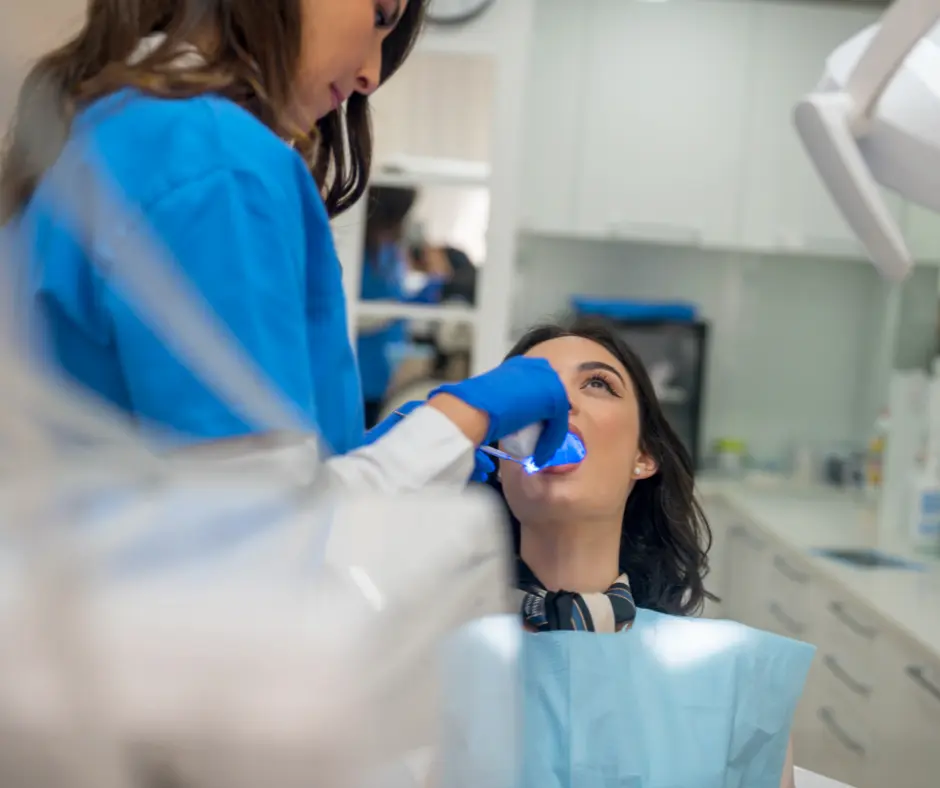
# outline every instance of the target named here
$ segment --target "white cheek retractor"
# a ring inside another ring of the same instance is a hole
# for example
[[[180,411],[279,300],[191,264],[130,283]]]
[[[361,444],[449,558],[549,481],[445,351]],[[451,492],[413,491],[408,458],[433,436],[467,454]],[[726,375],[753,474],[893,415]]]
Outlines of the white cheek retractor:
[[[506,452],[518,458],[527,458],[533,455],[538,441],[541,435],[542,429],[541,424],[536,423],[508,436],[501,441],[502,447]]]

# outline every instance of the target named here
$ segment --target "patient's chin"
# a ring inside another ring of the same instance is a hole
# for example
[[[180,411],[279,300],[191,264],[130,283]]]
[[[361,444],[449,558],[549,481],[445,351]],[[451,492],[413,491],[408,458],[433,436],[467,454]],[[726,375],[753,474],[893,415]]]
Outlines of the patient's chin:
[[[589,500],[584,486],[574,476],[566,475],[539,474],[533,477],[532,494],[530,498],[535,505],[555,509],[561,507],[570,508],[583,504]]]

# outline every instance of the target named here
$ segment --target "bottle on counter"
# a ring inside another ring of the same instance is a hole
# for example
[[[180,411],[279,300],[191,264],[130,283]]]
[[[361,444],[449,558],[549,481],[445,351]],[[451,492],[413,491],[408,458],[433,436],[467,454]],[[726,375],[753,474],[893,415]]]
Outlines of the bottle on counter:
[[[911,481],[911,504],[909,512],[909,537],[911,546],[916,552],[934,555],[940,553],[940,476],[936,463],[929,458],[921,458],[921,462]]]
[[[736,477],[742,475],[745,469],[746,453],[745,443],[741,440],[733,438],[722,438],[715,441],[714,447],[716,464],[718,472],[725,476]]]
[[[908,534],[912,548],[918,552],[934,555],[940,553],[940,379],[935,365],[934,372],[927,389],[927,418],[916,468],[911,480],[911,504],[908,517]]]
[[[865,464],[864,483],[867,497],[873,502],[877,501],[882,490],[884,461],[890,424],[890,415],[888,409],[883,409],[876,420],[869,442]]]

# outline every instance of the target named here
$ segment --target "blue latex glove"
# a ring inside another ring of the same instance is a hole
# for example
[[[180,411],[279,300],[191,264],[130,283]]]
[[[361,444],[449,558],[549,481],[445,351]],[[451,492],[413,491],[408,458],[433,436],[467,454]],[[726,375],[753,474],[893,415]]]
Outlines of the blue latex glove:
[[[478,449],[475,454],[475,467],[470,479],[470,483],[485,483],[488,479],[489,475],[496,471],[496,467],[495,462],[489,455]]]
[[[565,441],[568,431],[570,406],[565,389],[558,375],[546,360],[519,356],[508,359],[493,370],[458,383],[441,386],[430,395],[446,393],[489,415],[489,430],[483,443],[490,444],[535,423],[543,423],[543,428],[533,455],[534,462],[540,466],[547,464]]]
[[[426,404],[422,401],[409,401],[403,405],[366,433],[363,446],[370,445],[386,434],[407,415],[416,409]],[[471,482],[485,482],[490,474],[494,472],[496,467],[490,456],[477,449],[475,456],[475,468],[470,478]]]

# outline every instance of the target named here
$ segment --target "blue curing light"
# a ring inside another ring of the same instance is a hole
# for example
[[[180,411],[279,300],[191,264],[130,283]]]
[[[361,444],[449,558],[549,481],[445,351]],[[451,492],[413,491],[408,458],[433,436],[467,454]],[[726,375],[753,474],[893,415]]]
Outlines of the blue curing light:
[[[530,456],[523,461],[523,467],[527,474],[532,475],[547,467],[574,464],[580,463],[586,455],[586,449],[580,437],[569,431],[562,445],[547,464],[538,467]]]

